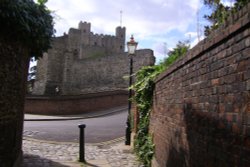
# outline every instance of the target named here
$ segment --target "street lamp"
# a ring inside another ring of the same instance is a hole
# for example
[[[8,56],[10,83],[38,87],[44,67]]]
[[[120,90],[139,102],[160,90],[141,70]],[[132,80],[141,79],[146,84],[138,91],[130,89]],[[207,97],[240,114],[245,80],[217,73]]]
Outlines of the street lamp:
[[[132,84],[133,65],[133,57],[135,54],[135,53],[138,43],[134,41],[134,38],[132,34],[129,42],[127,42],[128,54],[130,60],[130,64],[129,79],[129,88],[128,111],[128,115],[126,125],[127,125],[126,130],[126,136],[125,145],[130,145],[131,141],[131,126],[130,122],[131,116],[131,101],[132,93],[132,89],[130,89],[130,88]]]

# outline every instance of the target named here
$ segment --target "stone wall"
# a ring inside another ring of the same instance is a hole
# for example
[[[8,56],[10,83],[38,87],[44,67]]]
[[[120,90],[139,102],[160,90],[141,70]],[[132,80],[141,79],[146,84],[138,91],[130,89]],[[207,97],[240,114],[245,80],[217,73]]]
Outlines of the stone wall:
[[[115,90],[120,90],[128,87],[128,81],[124,80],[123,77],[128,74],[129,65],[127,53],[124,52],[125,42],[125,27],[116,27],[116,36],[97,34],[93,34],[90,29],[90,23],[80,22],[78,29],[71,28],[68,34],[64,34],[64,36],[54,38],[52,44],[52,48],[47,51],[41,59],[38,60],[37,69],[37,74],[34,86],[33,93],[35,95],[56,95],[55,88],[60,87],[60,94],[65,95],[78,95],[84,93]],[[155,61],[152,50],[145,49],[137,51],[134,64],[137,71],[141,66],[153,65]]]
[[[25,113],[35,114],[48,115],[65,115],[82,114],[90,112],[101,111],[98,113],[107,109],[123,106],[126,106],[128,102],[128,92],[126,91],[110,91],[108,92],[103,92],[86,94],[75,96],[77,95],[71,96],[30,96],[26,98],[25,107]]]
[[[124,77],[129,75],[129,58],[126,52],[122,54],[118,54],[113,56],[107,56],[95,58],[86,59],[79,61],[74,61],[72,65],[69,73],[67,74],[65,82],[63,86],[63,94],[81,94],[89,92],[95,92],[117,90],[123,90],[128,88],[128,79],[124,78]],[[153,65],[155,60],[154,59],[152,50],[146,49],[144,50],[138,50],[134,59],[134,71],[136,71],[140,68],[145,65]]]
[[[248,6],[229,18],[223,26],[193,48],[182,58],[175,63],[160,76],[157,78],[154,95],[153,110],[150,121],[150,130],[153,135],[153,140],[155,144],[155,155],[153,161],[153,166],[163,167],[178,167],[182,166],[199,167],[212,167],[210,166],[228,167],[233,166],[248,167],[250,163],[250,59],[250,3]]]

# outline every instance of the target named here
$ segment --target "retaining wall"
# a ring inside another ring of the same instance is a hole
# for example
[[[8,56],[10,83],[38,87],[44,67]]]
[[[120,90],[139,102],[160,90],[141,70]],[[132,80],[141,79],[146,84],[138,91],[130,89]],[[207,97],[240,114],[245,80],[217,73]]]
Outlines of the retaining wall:
[[[25,109],[25,113],[35,114],[50,115],[65,115],[80,114],[88,112],[98,111],[126,105],[127,105],[128,101],[128,92],[126,91],[112,91],[108,92],[104,92],[85,94],[81,95],[67,96],[30,96],[26,98]]]

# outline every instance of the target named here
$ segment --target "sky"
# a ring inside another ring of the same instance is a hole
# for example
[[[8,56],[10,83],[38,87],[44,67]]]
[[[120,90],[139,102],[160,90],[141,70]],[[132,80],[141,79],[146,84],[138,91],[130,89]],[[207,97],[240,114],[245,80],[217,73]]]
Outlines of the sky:
[[[203,37],[204,25],[209,24],[203,19],[204,13],[210,12],[203,4],[203,0],[62,0],[48,0],[46,5],[50,10],[54,11],[56,36],[61,36],[65,31],[67,34],[70,27],[77,28],[80,21],[91,22],[91,31],[98,34],[107,34],[114,35],[116,26],[122,26],[126,27],[126,40],[127,42],[133,33],[136,42],[138,42],[138,49],[153,49],[157,62],[158,62],[165,58],[168,51],[175,47],[178,41],[190,40],[191,46],[194,46],[198,41],[198,33],[201,40]]]

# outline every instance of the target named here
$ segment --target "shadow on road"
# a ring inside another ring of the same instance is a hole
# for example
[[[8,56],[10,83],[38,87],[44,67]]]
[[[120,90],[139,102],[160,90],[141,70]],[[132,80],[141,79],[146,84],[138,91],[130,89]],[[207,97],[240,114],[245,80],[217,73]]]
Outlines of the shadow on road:
[[[86,167],[101,167],[87,162],[84,164],[88,166]]]

